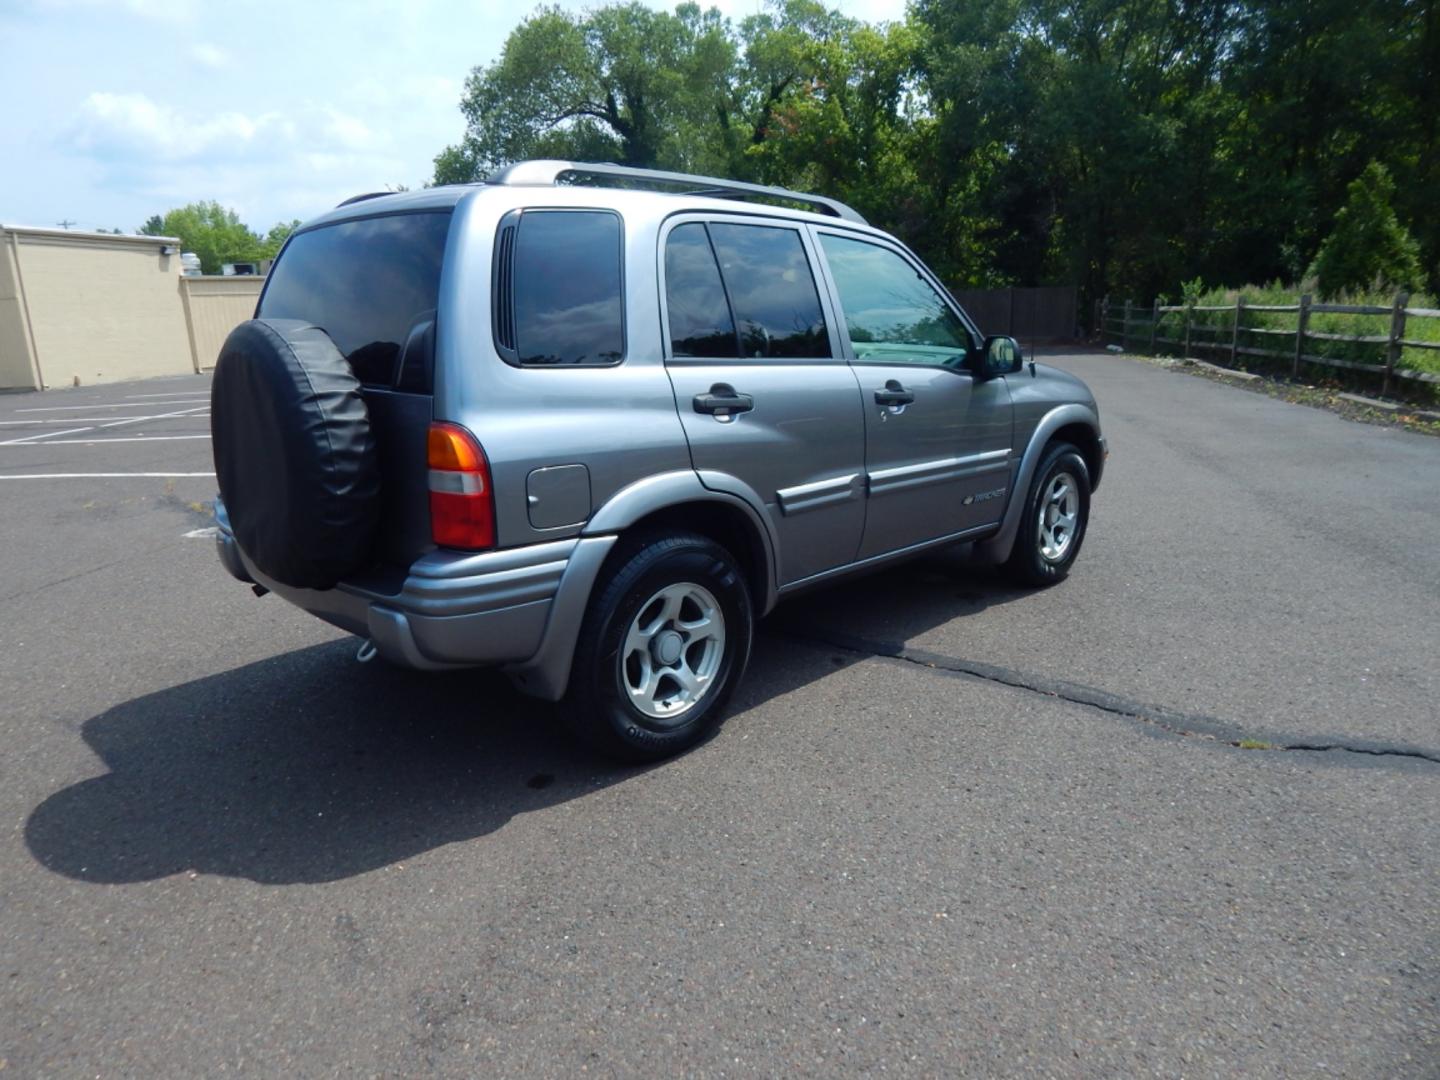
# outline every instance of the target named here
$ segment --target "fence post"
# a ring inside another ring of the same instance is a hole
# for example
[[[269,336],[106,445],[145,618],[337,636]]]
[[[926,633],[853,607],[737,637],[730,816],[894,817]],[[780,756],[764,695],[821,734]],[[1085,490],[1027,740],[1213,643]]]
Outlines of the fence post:
[[[1126,299],[1124,307],[1124,319],[1122,325],[1122,334],[1121,343],[1122,347],[1128,351],[1129,331],[1132,319],[1132,300]]]
[[[1300,299],[1297,320],[1297,326],[1294,358],[1292,368],[1292,378],[1298,379],[1299,375],[1312,299],[1310,294],[1303,294]]]
[[[1230,360],[1232,368],[1238,368],[1239,344],[1239,337],[1244,307],[1244,300],[1243,295],[1237,295],[1232,333],[1231,356]]]
[[[1401,357],[1402,348],[1400,341],[1404,337],[1406,322],[1406,307],[1409,301],[1409,294],[1403,291],[1396,294],[1393,307],[1382,390],[1382,396],[1389,394],[1394,370]]]
[[[1014,337],[1015,332],[1014,328],[1015,306],[1015,289],[1013,285],[1008,288],[1007,335]]]
[[[1185,312],[1184,345],[1183,359],[1189,359],[1191,350],[1191,329],[1192,323],[1194,298],[1185,298]]]
[[[1157,355],[1156,348],[1156,341],[1158,330],[1158,325],[1160,314],[1160,302],[1158,296],[1154,301],[1152,307],[1152,317],[1150,329],[1149,354],[1153,357]]]
[[[1105,337],[1109,332],[1108,325],[1109,320],[1110,304],[1108,293],[1101,298],[1101,343],[1103,347],[1106,344]]]

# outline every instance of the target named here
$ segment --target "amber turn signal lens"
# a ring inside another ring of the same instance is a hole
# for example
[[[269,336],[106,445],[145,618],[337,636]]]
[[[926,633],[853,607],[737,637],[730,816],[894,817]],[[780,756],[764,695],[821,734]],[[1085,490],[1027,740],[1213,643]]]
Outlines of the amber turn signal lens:
[[[454,424],[436,422],[430,426],[428,434],[428,468],[435,469],[468,472],[485,471],[485,465],[483,455],[474,439],[466,429]]]

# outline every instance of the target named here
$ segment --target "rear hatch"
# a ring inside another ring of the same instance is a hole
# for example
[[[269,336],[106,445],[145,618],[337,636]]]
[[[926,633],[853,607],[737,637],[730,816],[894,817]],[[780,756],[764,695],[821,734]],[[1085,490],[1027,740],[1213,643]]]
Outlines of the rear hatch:
[[[382,563],[403,568],[434,547],[431,539],[427,461],[427,431],[433,416],[433,379],[439,285],[451,215],[448,210],[374,214],[296,232],[277,258],[259,303],[257,317],[303,319],[325,330],[361,382],[380,461],[382,506],[376,554]]]

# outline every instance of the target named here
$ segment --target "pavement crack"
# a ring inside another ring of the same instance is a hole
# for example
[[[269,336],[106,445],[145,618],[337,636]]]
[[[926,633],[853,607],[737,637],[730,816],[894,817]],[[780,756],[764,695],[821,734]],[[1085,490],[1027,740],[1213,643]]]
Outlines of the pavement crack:
[[[1440,765],[1440,752],[1412,746],[1341,740],[1314,741],[1276,736],[1262,738],[1237,724],[1202,714],[1187,713],[1117,695],[1096,688],[977,661],[910,648],[902,644],[840,634],[798,630],[781,624],[774,629],[781,636],[801,644],[844,651],[863,656],[891,659],[926,668],[971,677],[1079,705],[1158,728],[1171,735],[1214,742],[1245,750],[1281,751],[1341,752],[1374,757],[1412,759]]]

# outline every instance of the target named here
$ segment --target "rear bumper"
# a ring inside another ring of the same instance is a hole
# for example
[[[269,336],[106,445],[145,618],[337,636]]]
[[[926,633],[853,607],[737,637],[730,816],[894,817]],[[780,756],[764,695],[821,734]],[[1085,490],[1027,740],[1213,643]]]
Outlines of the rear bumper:
[[[361,576],[326,590],[296,588],[272,581],[252,564],[235,540],[222,503],[216,499],[217,543],[220,561],[236,579],[256,583],[331,624],[372,641],[380,655],[393,662],[420,670],[495,665],[509,668],[522,688],[543,697],[558,698],[564,691],[579,625],[594,579],[614,540],[613,536],[575,538],[491,552],[473,553],[434,551],[415,560],[399,583]]]

